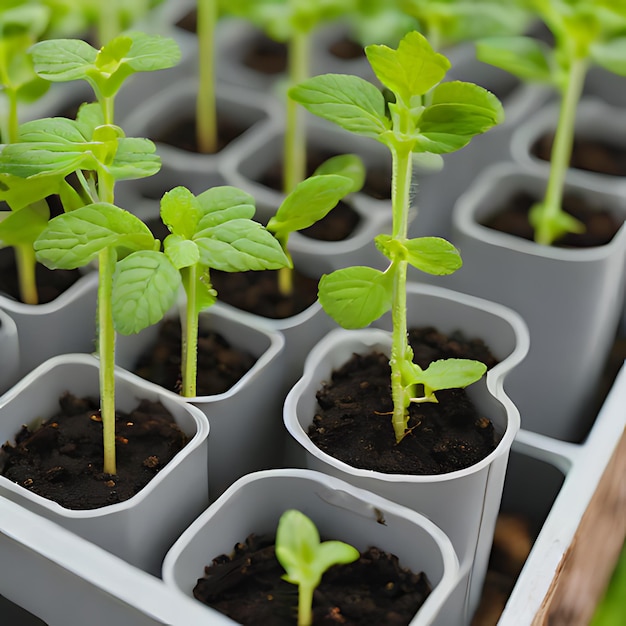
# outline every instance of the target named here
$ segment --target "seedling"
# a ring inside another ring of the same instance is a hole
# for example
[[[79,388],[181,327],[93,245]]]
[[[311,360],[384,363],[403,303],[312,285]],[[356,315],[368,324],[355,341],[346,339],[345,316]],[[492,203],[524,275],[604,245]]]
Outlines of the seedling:
[[[288,43],[288,80],[290,85],[295,85],[310,76],[310,50],[312,33],[320,24],[347,14],[353,8],[354,0],[325,0],[314,2],[298,0],[231,0],[228,4],[227,11],[233,15],[245,18],[260,27],[268,36],[277,41]],[[287,97],[286,102],[285,123],[283,188],[284,193],[289,193],[306,177],[306,129],[295,102]]]
[[[552,33],[554,40],[554,47],[530,37],[500,37],[487,39],[477,44],[477,55],[480,60],[506,70],[523,80],[542,82],[552,85],[560,95],[560,111],[551,153],[549,178],[543,199],[531,208],[530,220],[535,232],[535,242],[547,246],[568,232],[584,232],[584,225],[563,210],[562,205],[566,173],[570,162],[574,136],[576,111],[582,94],[585,78],[591,64],[595,63],[616,74],[626,76],[626,4],[610,0],[531,0],[530,4]]]
[[[395,96],[395,101],[387,103],[381,91],[369,82],[356,76],[328,74],[311,78],[290,90],[289,95],[311,112],[337,124],[349,131],[376,139],[388,147],[392,158],[392,233],[377,235],[375,244],[390,262],[385,271],[363,266],[344,268],[323,276],[319,284],[319,298],[324,310],[345,328],[363,328],[391,309],[392,314],[391,383],[393,406],[392,422],[397,442],[401,441],[407,431],[409,405],[413,402],[437,402],[436,393],[440,389],[465,387],[481,378],[486,369],[484,364],[464,359],[448,359],[434,362],[424,371],[414,362],[407,336],[406,287],[408,265],[433,275],[445,275],[456,271],[462,263],[459,253],[448,241],[437,237],[407,238],[413,161],[416,156],[454,152],[469,143],[472,137],[486,131],[500,121],[503,115],[501,104],[493,94],[473,84],[459,81],[441,82],[450,66],[446,57],[433,51],[425,37],[416,31],[406,34],[396,50],[383,45],[369,45],[364,50],[378,79]]]
[[[279,270],[279,289],[282,294],[291,294],[293,289],[293,264],[288,248],[289,236],[294,232],[308,228],[326,216],[344,196],[361,189],[365,179],[365,168],[360,158],[352,153],[330,158],[315,170],[312,176],[299,183],[295,187],[285,198],[275,214],[268,222],[267,229],[275,235],[289,261],[289,265]]]
[[[164,240],[163,252],[146,247],[129,255],[117,263],[113,285],[113,316],[117,330],[123,334],[135,333],[158,320],[173,303],[182,284],[186,295],[185,315],[182,326],[184,331],[182,354],[182,395],[189,397],[196,396],[198,318],[200,311],[216,302],[217,294],[211,285],[210,270],[215,269],[228,272],[251,270],[278,269],[289,262],[278,241],[257,222],[252,220],[255,211],[254,198],[233,186],[212,187],[196,197],[185,187],[177,187],[166,193],[161,200],[161,218],[171,232]]]
[[[360,555],[359,551],[352,546],[340,541],[320,541],[319,533],[314,523],[305,515],[299,511],[291,509],[282,514],[277,529],[275,544],[275,555],[286,572],[282,579],[298,586],[298,626],[310,626],[312,622],[312,614],[313,592],[320,583],[323,575],[330,567],[340,564],[346,564],[356,561]]]
[[[100,356],[101,411],[104,435],[104,473],[115,474],[115,332],[111,307],[112,280],[117,258],[136,250],[158,248],[158,243],[141,220],[114,205],[114,185],[117,180],[150,176],[161,168],[154,144],[147,139],[127,138],[113,120],[115,96],[128,76],[139,71],[148,71],[170,67],[178,61],[179,52],[174,40],[138,33],[116,37],[99,51],[82,40],[54,40],[38,42],[32,49],[35,69],[39,76],[55,82],[85,80],[92,86],[98,102],[81,107],[76,119],[48,118],[26,123],[22,126],[19,143],[7,145],[0,156],[0,171],[34,181],[49,176],[63,178],[75,172],[79,187],[72,199],[85,205],[53,218],[34,243],[37,259],[51,269],[75,269],[97,259],[99,276],[98,295],[98,349]]]

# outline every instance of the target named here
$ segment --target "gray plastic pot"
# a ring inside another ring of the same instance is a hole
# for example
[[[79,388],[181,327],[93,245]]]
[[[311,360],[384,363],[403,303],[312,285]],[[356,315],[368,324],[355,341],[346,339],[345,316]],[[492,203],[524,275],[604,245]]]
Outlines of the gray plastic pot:
[[[191,597],[193,587],[213,558],[232,551],[234,545],[245,540],[250,533],[274,533],[283,511],[296,508],[312,519],[323,537],[344,541],[362,550],[372,546],[399,556],[401,565],[416,572],[424,571],[433,585],[433,590],[410,624],[420,626],[437,623],[442,625],[441,612],[458,580],[458,562],[450,541],[439,528],[422,515],[330,476],[306,470],[287,469],[261,472],[244,477],[236,483],[205,511],[181,536],[168,553],[163,564],[163,579],[166,585],[184,596]],[[205,607],[207,623],[219,614],[209,607]]]
[[[257,327],[245,316],[236,310],[226,311],[215,305],[200,314],[200,325],[221,334],[233,346],[249,352],[258,359],[251,369],[227,391],[216,395],[184,398],[151,382],[143,381],[148,386],[171,398],[196,406],[206,415],[211,426],[211,436],[209,440],[209,489],[212,500],[238,478],[249,472],[283,464],[284,435],[280,418],[283,396],[280,392],[284,370],[283,355],[285,340],[281,333],[265,327]],[[134,335],[118,336],[116,358],[121,366],[132,371],[140,354],[157,340],[158,328],[157,324]]]
[[[124,502],[87,510],[71,510],[30,491],[0,475],[0,495],[98,545],[133,565],[153,574],[158,573],[163,556],[176,537],[208,503],[207,448],[209,425],[205,415],[197,408],[165,393],[155,386],[149,386],[140,379],[118,368],[116,372],[116,403],[121,410],[130,411],[144,398],[161,402],[170,411],[180,427],[189,437],[189,442],[139,493]],[[99,362],[97,358],[84,354],[67,354],[49,359],[21,380],[0,398],[0,440],[12,442],[23,424],[33,424],[52,416],[58,411],[58,399],[66,390],[78,396],[99,396]]]
[[[19,346],[17,328],[12,318],[4,311],[0,308],[0,353],[2,356],[0,360],[0,395],[18,380],[19,364]]]
[[[612,241],[607,245],[584,249],[571,249],[543,246],[487,228],[480,222],[503,205],[516,191],[525,190],[542,197],[548,172],[522,170],[518,164],[504,164],[487,169],[455,206],[452,241],[461,251],[464,263],[458,272],[441,281],[461,291],[499,302],[517,311],[528,324],[531,344],[528,356],[507,378],[506,390],[520,411],[523,428],[564,440],[577,441],[584,436],[594,415],[595,394],[622,315],[626,260],[626,226],[622,226]],[[626,217],[624,196],[602,191],[572,179],[566,185],[567,191],[575,192],[612,211],[622,220]]]
[[[479,600],[501,496],[510,447],[519,428],[519,413],[502,389],[503,379],[524,355],[527,348],[527,335],[523,326],[514,314],[515,326],[510,329],[512,343],[510,353],[506,355],[499,370],[491,370],[486,377],[467,390],[482,414],[489,417],[501,439],[496,449],[478,464],[466,469],[442,475],[387,474],[355,468],[323,452],[313,444],[306,433],[317,409],[316,392],[331,376],[332,371],[345,363],[353,353],[363,354],[374,350],[389,354],[391,342],[390,332],[380,329],[366,329],[358,331],[334,330],[324,337],[314,348],[307,359],[303,376],[290,391],[285,401],[283,418],[287,429],[301,450],[306,467],[327,473],[379,494],[425,515],[442,528],[450,538],[459,557],[462,577],[450,603],[457,607],[463,617],[446,623],[468,624]],[[438,316],[430,321],[436,327],[442,321],[444,331],[450,327],[450,314],[444,312],[449,303],[443,302]],[[457,318],[458,328],[464,331],[462,318]],[[520,343],[516,346],[515,338],[519,332]],[[423,293],[420,300],[427,300],[429,296]]]

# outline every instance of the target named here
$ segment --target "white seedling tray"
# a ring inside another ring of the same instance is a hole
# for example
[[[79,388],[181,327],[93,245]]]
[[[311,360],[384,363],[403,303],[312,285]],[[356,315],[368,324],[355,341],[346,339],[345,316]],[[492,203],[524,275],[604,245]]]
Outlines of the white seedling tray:
[[[208,623],[204,607],[169,590],[160,579],[149,575],[77,536],[5,499],[0,497],[0,560],[5,566],[0,581],[0,611],[2,622],[14,626],[36,626],[42,623],[35,615],[51,626],[66,626],[70,623],[109,626],[114,622],[127,626],[157,624],[183,625]],[[586,441],[581,444],[568,444],[524,431],[520,432],[514,445],[503,500],[503,509],[525,513],[535,522],[543,525],[501,618],[498,626],[521,626],[530,625],[541,606],[601,477],[626,427],[626,365],[621,370]],[[80,602],[71,615],[50,615],[50,597],[64,595]],[[231,620],[211,614],[211,625],[232,624]],[[32,615],[13,605],[25,606]]]

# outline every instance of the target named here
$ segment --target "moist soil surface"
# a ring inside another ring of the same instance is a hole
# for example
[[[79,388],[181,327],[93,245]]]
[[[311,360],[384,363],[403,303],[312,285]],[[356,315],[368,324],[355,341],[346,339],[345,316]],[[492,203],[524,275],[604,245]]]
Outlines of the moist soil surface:
[[[281,293],[278,286],[278,272],[274,270],[255,271],[231,273],[212,270],[211,275],[211,280],[214,287],[217,291],[219,300],[240,309],[271,319],[284,319],[302,312],[316,301],[317,295],[318,280],[301,274],[296,270],[293,276],[293,293],[289,295]]]
[[[601,207],[592,206],[588,201],[581,197],[571,194],[565,194],[563,201],[563,207],[565,211],[579,220],[585,225],[585,231],[579,234],[569,233],[555,242],[554,246],[566,248],[582,248],[606,245],[612,240],[622,224],[612,213]],[[519,192],[510,198],[506,206],[494,213],[492,217],[483,223],[487,227],[532,241],[534,237],[534,230],[530,224],[528,216],[530,208],[539,199],[525,192]]]
[[[438,403],[410,404],[409,433],[397,445],[391,423],[392,403],[390,389],[390,369],[388,356],[373,352],[362,355],[355,355],[332,375],[332,379],[317,392],[319,409],[307,433],[314,444],[324,452],[354,467],[387,473],[424,475],[441,474],[466,468],[481,460],[494,450],[498,442],[491,420],[479,413],[463,389],[443,390],[437,392]],[[470,358],[483,361],[490,368],[497,362],[481,340],[468,340],[458,333],[447,336],[430,327],[410,330],[410,341],[415,354],[415,361],[424,369],[431,361],[443,358]]]
[[[80,270],[51,270],[38,263],[36,267],[36,281],[40,304],[51,302],[65,291],[81,277]],[[15,256],[12,248],[3,248],[0,252],[0,292],[17,301],[21,301],[19,291]]]
[[[626,176],[626,150],[619,146],[606,141],[595,139],[579,137],[575,137],[570,162],[570,167],[613,176]],[[546,134],[537,140],[531,148],[531,154],[545,161],[550,161],[551,152],[554,136],[553,134]]]
[[[198,332],[197,377],[196,385],[198,396],[215,395],[226,392],[252,368],[257,358],[244,350],[234,347],[220,334],[201,327]],[[166,319],[160,324],[157,340],[139,358],[134,369],[135,373],[144,378],[175,392],[180,392],[182,384],[181,369],[181,354],[182,350],[181,327],[178,319]]]
[[[103,461],[102,426],[98,401],[94,398],[79,398],[66,393],[59,399],[60,411],[33,431],[24,425],[16,437],[15,445],[5,443],[0,451],[0,465],[3,475],[20,485],[69,509],[93,509],[127,500],[141,490],[187,443],[187,437],[178,427],[170,414],[160,403],[144,400],[130,413],[118,411],[116,415],[116,430],[117,474],[113,476],[102,472]]]
[[[400,567],[397,557],[370,547],[354,563],[333,566],[324,574],[313,598],[313,625],[398,626],[408,624],[430,593],[432,587],[423,573],[416,574]],[[281,579],[284,571],[276,559],[272,537],[250,535],[244,543],[237,544],[232,555],[222,555],[214,559],[212,565],[205,567],[205,576],[198,580],[193,596],[245,626],[295,626],[297,619],[297,587]]]

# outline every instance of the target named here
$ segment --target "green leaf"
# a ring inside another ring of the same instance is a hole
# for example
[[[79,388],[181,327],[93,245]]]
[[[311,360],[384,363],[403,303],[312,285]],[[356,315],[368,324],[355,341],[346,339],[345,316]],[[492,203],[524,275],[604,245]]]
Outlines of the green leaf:
[[[442,154],[455,151],[467,144],[473,136],[483,133],[502,121],[504,113],[501,103],[492,93],[474,84],[458,81],[439,84],[433,91],[432,103],[423,112],[419,120],[419,135],[416,142],[415,150]]]
[[[418,381],[430,390],[435,391],[443,389],[449,389],[464,388],[477,381],[483,376],[487,369],[486,365],[481,362],[468,359],[459,359],[451,358],[434,361],[422,372],[421,379]]]
[[[40,77],[52,82],[61,82],[84,79],[88,69],[94,66],[98,51],[85,41],[77,39],[55,39],[41,41],[33,45],[31,49],[31,54],[34,64],[35,70]]]
[[[553,54],[547,45],[531,37],[519,36],[515,37],[490,37],[476,43],[476,55],[479,60],[507,71],[525,81],[533,81],[554,83],[551,58]]]
[[[112,302],[112,309],[114,324],[117,332],[126,335],[136,333],[147,327],[157,323],[174,304],[181,285],[181,275],[165,255],[153,250],[142,250],[131,254],[117,262],[113,279]]]
[[[117,181],[122,180],[138,179],[151,176],[157,173],[161,167],[161,162],[160,158],[156,153],[156,146],[152,141],[142,138],[132,138],[124,137],[117,140],[117,148],[113,160],[107,168],[109,172]]]
[[[211,188],[197,196],[198,203],[202,212],[202,216],[197,228],[196,236],[201,237],[203,229],[208,229],[233,219],[249,219],[253,217],[255,212],[255,201],[251,195],[235,187],[229,186],[219,186]]]
[[[304,229],[314,224],[328,214],[344,196],[352,191],[354,184],[353,179],[335,175],[322,175],[318,176],[312,176],[299,183],[290,194],[288,194],[275,214],[269,221],[267,225],[268,230],[275,233],[279,239],[286,234]]]
[[[197,244],[193,241],[171,233],[164,241],[164,252],[176,269],[180,269],[184,267],[190,267],[200,262],[200,251]]]
[[[289,96],[312,113],[339,125],[350,132],[376,138],[392,126],[385,114],[385,103],[383,95],[373,84],[357,76],[331,74],[319,75],[302,82],[289,90]]]
[[[323,162],[313,173],[314,176],[321,175],[329,175],[331,174],[348,177],[352,182],[350,193],[359,191],[364,186],[366,175],[366,168],[361,158],[355,154],[341,154],[330,158]]]
[[[337,270],[327,275],[323,275],[319,283],[319,299],[322,306],[329,315],[342,326],[349,329],[365,327],[388,311],[392,304],[393,284],[391,275],[372,268],[361,266],[356,266]]]
[[[433,275],[447,275],[453,273],[463,265],[459,252],[451,243],[444,239],[436,237],[421,237],[404,242],[408,253],[407,261],[414,267],[426,273]]]
[[[591,57],[596,63],[609,71],[622,76],[626,76],[626,37],[619,37],[607,42],[597,43],[591,46]]]
[[[161,199],[160,206],[160,213],[163,223],[169,228],[171,232],[187,239],[192,239],[202,214],[199,203],[193,193],[184,187],[179,186],[165,193]]]
[[[49,210],[46,203],[40,202],[35,205],[25,207],[19,210],[11,212],[0,221],[0,243],[6,246],[14,246],[26,244],[32,244],[37,238],[47,225],[49,217]]]
[[[217,225],[210,229],[203,230],[201,235],[197,235],[194,239],[200,252],[201,263],[209,268],[230,272],[253,270],[276,269],[290,265],[289,261],[278,241],[259,223],[246,219],[235,219]]]
[[[148,228],[139,218],[116,206],[105,203],[97,203],[85,206],[53,218],[34,244],[37,259],[51,269],[74,269],[85,265],[94,260],[102,249],[110,246],[129,251],[154,248],[156,243],[152,234]]]
[[[166,69],[173,67],[179,63],[181,58],[181,52],[177,43],[173,38],[152,34],[148,35],[140,32],[127,32],[125,35],[130,37],[132,41],[130,48],[123,59],[123,63],[125,63],[135,72],[148,72]]]
[[[31,179],[27,179],[7,174],[0,174],[0,200],[5,202],[14,210],[18,210],[54,194],[58,193],[62,185],[62,179],[58,176],[44,176]],[[2,168],[2,163],[0,158],[0,168]]]
[[[441,81],[450,67],[450,63],[446,57],[434,51],[424,36],[416,31],[411,31],[399,43],[397,50],[392,49],[384,45],[371,45],[366,47],[365,51],[369,62],[379,80],[409,107],[412,97],[423,95]]]

